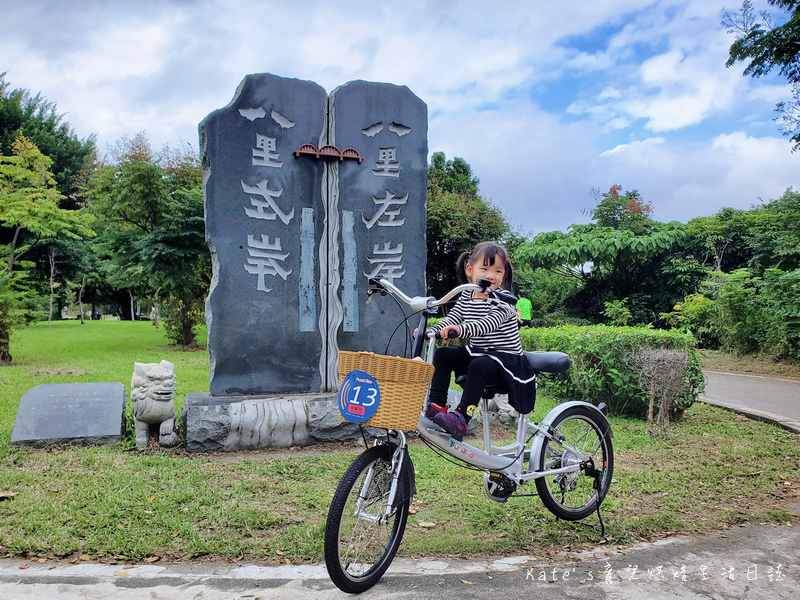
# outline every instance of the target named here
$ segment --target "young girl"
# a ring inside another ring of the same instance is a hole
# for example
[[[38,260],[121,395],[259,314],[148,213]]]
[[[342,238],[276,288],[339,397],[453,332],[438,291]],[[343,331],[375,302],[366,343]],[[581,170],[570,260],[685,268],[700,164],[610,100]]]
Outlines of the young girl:
[[[487,294],[476,291],[463,293],[446,317],[428,331],[439,332],[447,344],[449,331],[455,331],[457,337],[467,338],[469,342],[465,347],[441,348],[434,354],[435,371],[430,388],[429,401],[425,416],[447,431],[459,442],[463,439],[469,422],[487,383],[500,383],[508,391],[510,404],[520,413],[531,412],[535,396],[535,376],[531,366],[523,355],[515,309],[506,303],[489,301]],[[502,246],[489,242],[481,242],[472,251],[461,254],[457,264],[457,274],[461,283],[474,283],[481,278],[490,281],[490,289],[502,291],[511,290],[512,268],[506,251]],[[447,412],[447,395],[452,373],[467,376],[460,404],[453,412]]]

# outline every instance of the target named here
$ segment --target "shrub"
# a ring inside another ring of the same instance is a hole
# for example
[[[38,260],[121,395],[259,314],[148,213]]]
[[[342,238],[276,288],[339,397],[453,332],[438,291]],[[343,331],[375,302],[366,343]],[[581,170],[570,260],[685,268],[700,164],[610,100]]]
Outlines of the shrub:
[[[640,383],[638,374],[630,367],[632,354],[639,348],[661,348],[684,351],[688,353],[687,381],[686,391],[673,403],[674,410],[682,411],[690,406],[705,386],[694,339],[689,333],[673,330],[664,331],[645,327],[615,327],[598,325],[589,327],[565,326],[561,327],[525,329],[520,331],[525,350],[540,350],[561,351],[571,355],[572,366],[567,376],[546,383],[555,394],[568,398],[584,400],[594,404],[605,402],[612,413],[645,416],[650,401]]]
[[[196,347],[195,328],[201,320],[204,320],[204,308],[202,300],[196,300],[188,305],[181,299],[170,296],[161,302],[160,314],[167,338],[174,343],[185,348],[191,348]]]

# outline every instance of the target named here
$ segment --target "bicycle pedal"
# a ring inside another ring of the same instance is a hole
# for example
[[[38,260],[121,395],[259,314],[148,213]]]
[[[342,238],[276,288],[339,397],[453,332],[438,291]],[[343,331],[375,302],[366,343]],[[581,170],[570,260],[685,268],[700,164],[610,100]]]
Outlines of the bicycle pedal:
[[[428,433],[440,434],[449,436],[450,434],[445,431],[431,420],[424,416],[420,416],[420,423]]]

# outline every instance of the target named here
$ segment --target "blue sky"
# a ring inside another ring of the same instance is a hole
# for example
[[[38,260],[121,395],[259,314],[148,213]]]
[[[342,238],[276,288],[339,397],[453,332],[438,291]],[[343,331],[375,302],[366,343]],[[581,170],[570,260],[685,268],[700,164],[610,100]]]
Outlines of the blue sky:
[[[155,148],[185,140],[197,145],[197,124],[209,113],[228,104],[244,75],[261,72],[315,81],[329,91],[355,78],[406,85],[429,106],[429,149],[465,158],[480,179],[480,189],[524,234],[548,231],[587,221],[585,210],[595,206],[589,189],[607,190],[614,184],[639,191],[653,206],[655,219],[684,221],[714,213],[724,206],[743,208],[780,196],[789,185],[800,189],[799,158],[773,121],[775,103],[789,98],[789,87],[776,75],[755,80],[742,76],[743,66],[724,67],[732,39],[720,24],[722,8],[737,9],[739,1],[691,0],[615,0],[401,1],[139,0],[135,3],[92,0],[0,0],[0,70],[12,87],[25,87],[56,102],[80,138],[96,133],[101,152],[122,136],[145,131]]]

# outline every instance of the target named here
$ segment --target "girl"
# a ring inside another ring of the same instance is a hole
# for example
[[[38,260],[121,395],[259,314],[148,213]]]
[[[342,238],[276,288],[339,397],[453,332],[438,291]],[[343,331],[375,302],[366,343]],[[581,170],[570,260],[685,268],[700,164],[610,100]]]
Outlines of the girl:
[[[446,345],[449,332],[454,331],[457,337],[468,338],[469,344],[463,347],[439,349],[434,356],[435,372],[430,386],[429,403],[425,416],[451,434],[456,441],[461,441],[487,383],[501,383],[509,393],[509,402],[520,413],[531,412],[535,398],[535,375],[530,365],[523,355],[515,309],[506,303],[489,301],[487,294],[477,291],[463,292],[447,316],[427,331],[439,332]],[[502,246],[489,242],[481,242],[472,251],[461,254],[457,264],[457,274],[461,283],[474,283],[481,278],[490,281],[490,289],[502,291],[511,290],[512,268],[506,251]],[[447,412],[447,395],[452,373],[467,376],[460,404],[453,412]]]

